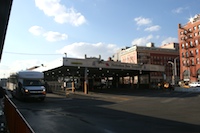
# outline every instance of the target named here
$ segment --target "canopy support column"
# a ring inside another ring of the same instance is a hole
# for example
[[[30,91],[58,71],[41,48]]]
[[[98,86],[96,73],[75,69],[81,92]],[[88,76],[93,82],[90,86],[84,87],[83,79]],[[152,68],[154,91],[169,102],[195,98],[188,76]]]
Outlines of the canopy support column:
[[[84,77],[85,77],[84,82],[84,93],[87,94],[88,94],[88,72],[87,74],[88,68],[87,67],[85,68]]]

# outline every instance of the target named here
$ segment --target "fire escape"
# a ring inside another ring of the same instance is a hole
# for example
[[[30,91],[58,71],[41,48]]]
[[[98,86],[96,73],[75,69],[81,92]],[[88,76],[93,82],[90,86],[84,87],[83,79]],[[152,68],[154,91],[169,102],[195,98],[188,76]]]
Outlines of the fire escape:
[[[187,67],[186,68],[184,72],[184,77],[182,78],[189,80],[190,80],[191,77],[196,77],[196,71],[195,54],[195,49],[198,44],[198,41],[197,43],[193,41],[194,39],[192,30],[194,29],[189,28],[191,29],[186,30],[185,28],[181,35],[182,45],[182,49],[185,49],[185,53],[186,54],[182,53],[183,63],[183,67]]]

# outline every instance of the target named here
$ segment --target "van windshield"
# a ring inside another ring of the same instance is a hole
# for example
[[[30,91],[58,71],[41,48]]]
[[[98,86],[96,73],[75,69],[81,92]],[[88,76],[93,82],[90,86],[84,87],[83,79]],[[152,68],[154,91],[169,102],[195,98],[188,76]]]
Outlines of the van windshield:
[[[24,80],[23,83],[24,86],[40,86],[44,84],[40,81],[42,80]]]

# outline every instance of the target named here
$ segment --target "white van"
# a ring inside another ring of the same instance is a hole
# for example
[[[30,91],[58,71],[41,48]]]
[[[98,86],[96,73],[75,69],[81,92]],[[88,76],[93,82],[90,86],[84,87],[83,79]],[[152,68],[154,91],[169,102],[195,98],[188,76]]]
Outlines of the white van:
[[[10,90],[13,96],[19,98],[37,98],[43,101],[45,99],[46,95],[46,90],[44,86],[43,77],[44,79],[44,74],[41,72],[34,71],[30,71],[26,70],[27,71],[20,71],[14,74],[13,74],[8,78],[7,85],[8,90]]]
[[[190,85],[188,86],[193,87],[200,87],[200,82],[193,82],[188,84]]]

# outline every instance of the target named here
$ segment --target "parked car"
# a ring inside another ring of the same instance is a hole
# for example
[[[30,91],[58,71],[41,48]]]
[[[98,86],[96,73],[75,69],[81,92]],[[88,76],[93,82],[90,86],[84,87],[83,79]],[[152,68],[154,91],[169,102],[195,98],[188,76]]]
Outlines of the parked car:
[[[188,84],[190,85],[188,86],[193,87],[200,87],[200,82],[193,82]]]

